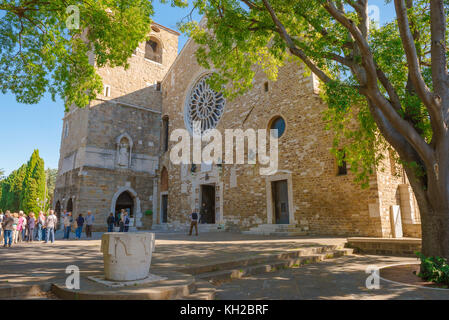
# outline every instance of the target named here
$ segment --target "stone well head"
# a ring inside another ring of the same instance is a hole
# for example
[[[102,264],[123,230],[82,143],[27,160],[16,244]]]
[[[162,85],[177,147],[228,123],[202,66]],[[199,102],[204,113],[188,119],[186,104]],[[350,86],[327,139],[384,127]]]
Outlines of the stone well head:
[[[150,269],[152,255],[155,245],[155,233],[114,233],[106,233],[102,235],[101,250],[103,253],[104,263],[105,279],[113,281],[131,281],[144,279],[148,277]]]

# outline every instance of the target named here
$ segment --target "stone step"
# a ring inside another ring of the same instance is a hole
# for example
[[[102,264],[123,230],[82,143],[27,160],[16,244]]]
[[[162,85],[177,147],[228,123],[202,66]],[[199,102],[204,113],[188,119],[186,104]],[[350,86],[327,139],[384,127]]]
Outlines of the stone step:
[[[20,285],[10,284],[7,286],[0,286],[0,299],[7,299],[26,298],[30,298],[40,296],[49,291],[51,287],[50,282],[45,284],[37,285]]]
[[[246,276],[275,271],[288,268],[314,263],[320,262],[324,260],[340,257],[345,255],[352,254],[352,250],[342,249],[338,249],[327,252],[318,254],[314,254],[306,256],[300,256],[296,258],[278,261],[274,260],[270,262],[253,265],[237,267],[235,268],[210,272],[200,274],[196,276],[197,279],[206,280],[212,283],[217,283],[225,281],[231,281],[236,279],[240,279]]]
[[[248,257],[227,261],[217,263],[217,262],[200,266],[183,268],[180,271],[184,273],[195,275],[241,267],[272,262],[273,261],[294,259],[299,257],[312,255],[315,254],[323,254],[340,250],[346,250],[342,246],[334,245],[327,245],[329,246],[309,247],[296,250],[292,250],[280,253],[261,256]]]
[[[156,231],[163,231],[182,232],[188,232],[190,228],[190,225],[185,224],[179,225],[161,224],[163,225],[154,225],[151,230]],[[198,232],[202,233],[215,232],[223,232],[226,230],[223,228],[221,228],[221,226],[217,224],[199,224],[198,227]]]
[[[247,231],[241,232],[244,234],[262,235],[281,236],[302,236],[307,235],[307,231],[304,230],[296,225],[292,224],[288,224],[284,225],[280,224],[265,224],[254,227]]]
[[[210,283],[206,281],[196,280],[195,283],[195,287],[194,292],[179,299],[180,300],[213,300],[215,299],[216,287]]]

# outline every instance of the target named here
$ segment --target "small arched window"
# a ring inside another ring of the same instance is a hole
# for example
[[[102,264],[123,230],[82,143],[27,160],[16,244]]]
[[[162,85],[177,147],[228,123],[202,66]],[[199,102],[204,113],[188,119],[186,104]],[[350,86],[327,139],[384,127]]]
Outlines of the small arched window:
[[[145,50],[145,58],[154,61],[158,63],[162,63],[162,47],[160,43],[154,38],[150,38],[146,43]]]

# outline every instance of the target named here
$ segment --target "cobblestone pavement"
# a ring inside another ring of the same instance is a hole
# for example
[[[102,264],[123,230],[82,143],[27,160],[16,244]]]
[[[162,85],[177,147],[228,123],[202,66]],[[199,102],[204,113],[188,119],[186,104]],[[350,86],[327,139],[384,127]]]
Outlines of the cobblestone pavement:
[[[366,288],[366,279],[370,275],[364,272],[369,265],[384,266],[399,263],[409,262],[416,263],[417,259],[396,257],[351,255],[310,265],[252,276],[220,285],[217,290],[216,299],[221,300],[246,299],[255,300],[288,300],[343,299],[373,300],[388,299],[414,300],[427,299],[449,299],[449,290],[438,290],[396,284],[380,280],[380,290],[370,290]]]

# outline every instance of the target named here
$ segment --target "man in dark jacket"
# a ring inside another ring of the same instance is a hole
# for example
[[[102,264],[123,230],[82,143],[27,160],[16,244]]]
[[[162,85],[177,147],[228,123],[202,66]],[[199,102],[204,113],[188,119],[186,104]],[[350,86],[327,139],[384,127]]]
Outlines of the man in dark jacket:
[[[2,226],[3,226],[4,234],[4,247],[8,246],[7,245],[8,243],[9,247],[11,247],[12,241],[12,236],[14,220],[9,211],[6,211]]]
[[[115,218],[112,212],[111,212],[108,218],[107,217],[108,232],[113,232],[115,220]]]

